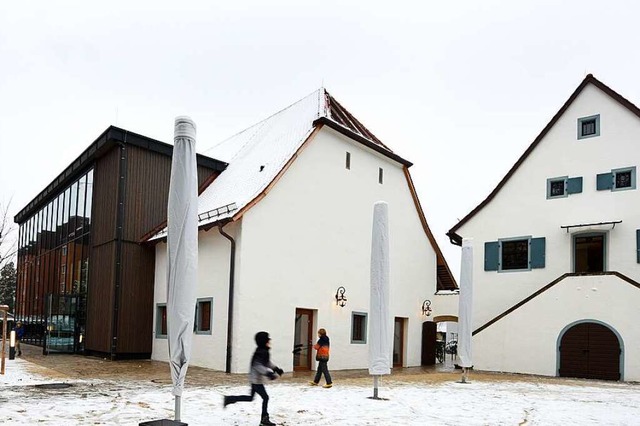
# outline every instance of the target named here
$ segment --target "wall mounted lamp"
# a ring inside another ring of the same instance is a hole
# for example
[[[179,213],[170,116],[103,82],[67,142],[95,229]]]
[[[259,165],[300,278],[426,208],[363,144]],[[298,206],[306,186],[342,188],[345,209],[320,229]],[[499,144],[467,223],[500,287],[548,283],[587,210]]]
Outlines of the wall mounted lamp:
[[[423,304],[422,305],[422,314],[426,316],[430,316],[432,311],[432,308],[429,306],[431,305],[431,301],[429,300],[424,300]]]
[[[345,296],[345,292],[346,292],[345,288],[343,286],[339,286],[337,290],[335,297],[336,301],[336,304],[341,307],[343,307],[346,305],[347,299]]]

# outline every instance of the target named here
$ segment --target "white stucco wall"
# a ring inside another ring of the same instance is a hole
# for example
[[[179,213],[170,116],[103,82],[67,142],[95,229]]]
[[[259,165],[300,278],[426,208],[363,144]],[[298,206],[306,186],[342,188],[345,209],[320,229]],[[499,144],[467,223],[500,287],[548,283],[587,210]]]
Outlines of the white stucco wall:
[[[458,235],[474,238],[474,325],[479,326],[566,272],[573,272],[572,257],[572,236],[559,226],[619,220],[624,221],[606,234],[606,269],[620,272],[640,281],[640,266],[636,262],[635,230],[640,228],[640,194],[638,189],[622,191],[596,191],[596,175],[613,169],[634,166],[640,170],[640,119],[595,87],[589,84],[490,203],[458,230]],[[484,271],[484,242],[519,236],[546,237],[546,268],[523,272],[506,272]],[[583,192],[563,198],[546,200],[546,179],[567,175],[571,177],[583,176]],[[578,140],[576,135],[578,118],[600,113],[600,136]],[[573,232],[588,232],[594,229],[579,228]]]
[[[194,333],[191,365],[203,366],[219,370],[225,370],[226,354],[227,320],[230,242],[219,234],[217,227],[205,232],[199,231],[199,259],[197,293],[196,298],[213,298],[212,309],[212,334],[198,334]],[[157,311],[156,307],[158,303],[166,303],[167,292],[166,269],[167,256],[165,243],[159,243],[156,247],[156,254],[154,300],[154,321],[152,359],[164,361],[168,361],[168,353],[167,338],[156,338]],[[224,227],[225,232],[233,236],[236,240],[238,248],[241,240],[240,231],[241,227],[239,223],[232,223]]]
[[[253,336],[256,331],[267,330],[272,334],[272,359],[287,371],[293,369],[294,320],[296,307],[316,310],[314,329],[326,327],[332,343],[330,369],[367,368],[367,344],[350,344],[351,312],[369,312],[369,277],[372,215],[374,201],[383,200],[389,203],[391,282],[391,315],[408,319],[405,365],[411,366],[420,365],[421,324],[425,317],[421,315],[422,300],[432,297],[435,287],[435,253],[423,230],[401,166],[327,128],[322,129],[266,197],[244,215],[243,223],[242,267],[238,277],[237,295],[239,316],[236,325],[233,371],[246,371],[254,347]],[[347,305],[343,308],[336,306],[334,296],[339,285],[346,288]],[[351,170],[345,169],[345,154],[351,152]],[[384,168],[384,184],[378,184],[378,167]]]
[[[550,376],[556,376],[558,372],[558,340],[563,329],[574,322],[588,320],[595,320],[605,323],[619,334],[623,341],[623,365],[621,371],[624,380],[633,381],[640,380],[640,332],[637,322],[640,303],[640,290],[615,276],[584,276],[567,278],[521,307],[474,336],[474,368],[484,370],[538,374]]]

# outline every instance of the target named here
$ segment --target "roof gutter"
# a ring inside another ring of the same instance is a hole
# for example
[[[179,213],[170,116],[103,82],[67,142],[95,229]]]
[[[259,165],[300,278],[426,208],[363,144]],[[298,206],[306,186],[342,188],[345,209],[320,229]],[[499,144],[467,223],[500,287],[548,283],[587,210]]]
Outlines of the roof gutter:
[[[445,234],[449,237],[449,239],[451,244],[459,246],[463,245],[462,244],[462,237],[458,234],[452,231],[450,231]]]

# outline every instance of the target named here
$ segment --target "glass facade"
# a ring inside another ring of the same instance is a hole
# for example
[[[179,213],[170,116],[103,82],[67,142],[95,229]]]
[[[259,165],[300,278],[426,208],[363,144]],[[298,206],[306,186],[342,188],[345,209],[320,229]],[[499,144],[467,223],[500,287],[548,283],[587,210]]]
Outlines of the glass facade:
[[[59,324],[73,324],[71,332],[74,341],[73,350],[81,351],[86,317],[85,306],[88,278],[90,240],[91,234],[91,203],[93,192],[93,170],[89,170],[61,192],[24,222],[20,224],[18,243],[18,286],[16,296],[16,319],[22,321],[25,327],[24,342],[43,346],[46,335],[53,336]],[[69,322],[70,307],[64,306],[66,300],[74,301],[74,320]],[[52,300],[63,300],[57,303],[58,309],[52,309]]]

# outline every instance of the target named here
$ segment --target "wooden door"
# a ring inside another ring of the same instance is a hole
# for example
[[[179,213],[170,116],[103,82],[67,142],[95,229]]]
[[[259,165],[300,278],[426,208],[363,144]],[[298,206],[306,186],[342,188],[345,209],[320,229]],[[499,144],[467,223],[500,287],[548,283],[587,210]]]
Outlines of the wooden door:
[[[422,325],[422,340],[421,361],[421,365],[425,366],[428,365],[435,365],[436,359],[436,346],[437,324],[431,321],[425,321]]]
[[[394,321],[394,330],[393,353],[393,367],[402,367],[404,363],[404,350],[405,340],[404,329],[405,319],[403,318],[396,317]]]
[[[620,359],[621,349],[617,336],[607,327],[601,324],[587,322],[575,325],[565,332],[561,340],[560,349],[560,363],[559,376],[564,377],[571,377],[608,380],[620,380]]]
[[[297,308],[295,316],[294,347],[294,371],[307,371],[312,369],[312,348],[314,335],[313,332],[313,311],[308,309],[303,309]]]

